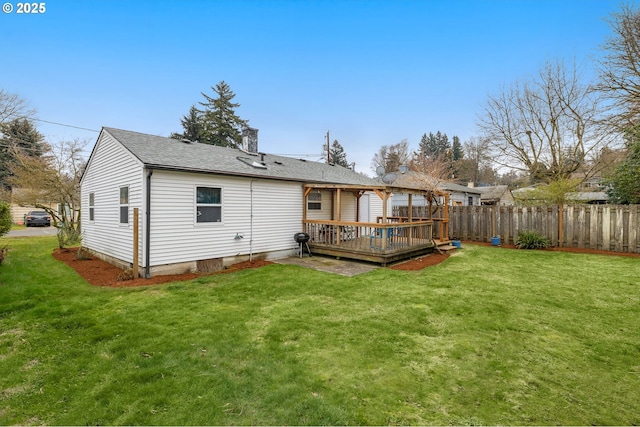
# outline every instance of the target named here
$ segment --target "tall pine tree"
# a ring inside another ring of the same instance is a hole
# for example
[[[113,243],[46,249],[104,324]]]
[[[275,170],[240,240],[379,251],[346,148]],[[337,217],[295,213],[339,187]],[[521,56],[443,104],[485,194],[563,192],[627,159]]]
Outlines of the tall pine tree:
[[[247,126],[248,121],[243,120],[235,113],[235,109],[239,107],[240,103],[233,103],[234,93],[226,82],[221,81],[212,89],[218,97],[212,97],[204,93],[205,102],[198,103],[205,109],[199,111],[202,115],[203,122],[202,131],[202,138],[200,142],[220,146],[237,147],[241,145],[242,141],[242,129]]]
[[[453,162],[463,159],[464,155],[464,150],[459,138],[460,137],[454,136],[453,135],[452,150]]]
[[[186,139],[192,141],[201,141],[203,137],[203,119],[201,114],[194,104],[190,109],[188,114],[181,119],[181,124],[183,128],[183,133],[172,133],[169,137],[176,139]]]
[[[348,163],[346,154],[342,146],[338,141],[339,140],[334,140],[331,146],[329,155],[331,163],[345,167],[349,168],[349,163]]]
[[[446,134],[437,131],[435,135],[431,132],[427,135],[425,132],[421,138],[417,154],[420,157],[434,159],[440,156],[445,155],[450,151],[451,145]]]

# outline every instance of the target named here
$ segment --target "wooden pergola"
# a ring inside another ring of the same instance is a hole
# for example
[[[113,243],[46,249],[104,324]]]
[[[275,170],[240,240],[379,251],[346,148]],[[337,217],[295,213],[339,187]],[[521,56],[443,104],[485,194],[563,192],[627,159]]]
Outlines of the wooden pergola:
[[[448,194],[437,191],[388,185],[371,186],[328,184],[304,184],[302,230],[310,236],[309,245],[313,253],[376,262],[385,265],[389,263],[425,254],[434,251],[438,246],[449,244],[448,233]],[[331,192],[331,219],[310,219],[308,209],[308,196],[314,190]],[[365,194],[375,194],[381,200],[381,215],[377,215],[375,223],[369,218],[367,222],[360,221],[360,199]],[[408,217],[391,216],[388,211],[389,199],[393,193],[408,194]],[[431,208],[429,218],[413,218],[412,213],[412,202],[414,196],[426,197]],[[343,214],[342,198],[344,193],[354,194],[355,218],[346,221]],[[433,216],[433,206],[439,198],[443,200],[440,218]]]

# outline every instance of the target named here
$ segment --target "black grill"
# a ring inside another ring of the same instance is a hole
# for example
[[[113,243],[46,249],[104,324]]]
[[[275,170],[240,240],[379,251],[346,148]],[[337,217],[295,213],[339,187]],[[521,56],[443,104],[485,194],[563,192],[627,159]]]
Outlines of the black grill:
[[[306,249],[310,257],[312,255],[307,242],[308,242],[310,238],[309,234],[303,232],[299,232],[299,233],[294,234],[294,240],[298,243],[299,247],[299,255],[301,259],[302,257],[304,248],[306,247]]]
[[[299,233],[294,234],[294,238],[297,243],[304,243],[308,242],[310,238],[309,234],[303,232],[299,232]]]

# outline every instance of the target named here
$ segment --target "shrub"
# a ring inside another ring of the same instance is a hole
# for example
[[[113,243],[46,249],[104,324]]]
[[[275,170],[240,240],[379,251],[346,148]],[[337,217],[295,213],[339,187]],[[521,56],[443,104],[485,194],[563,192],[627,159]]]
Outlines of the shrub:
[[[10,230],[12,225],[12,221],[11,210],[10,204],[4,201],[0,201],[0,236],[7,234]]]
[[[516,238],[515,244],[518,249],[542,249],[550,246],[550,240],[539,233],[539,232],[531,230],[527,230],[529,231],[520,232],[517,239]]]
[[[125,281],[132,280],[134,279],[134,275],[132,267],[124,270],[117,276],[116,281]]]
[[[74,257],[75,260],[88,260],[92,259],[91,254],[88,250],[81,246],[77,250]]]
[[[63,222],[59,222],[57,225],[58,229],[57,234],[58,244],[60,249],[80,243],[82,238],[80,230],[73,225]]]

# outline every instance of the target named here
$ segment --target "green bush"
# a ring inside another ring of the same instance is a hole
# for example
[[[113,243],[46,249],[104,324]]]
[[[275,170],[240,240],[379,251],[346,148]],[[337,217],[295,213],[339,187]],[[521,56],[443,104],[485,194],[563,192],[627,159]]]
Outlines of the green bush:
[[[549,239],[540,234],[539,232],[531,230],[527,230],[519,233],[518,237],[515,242],[516,247],[519,249],[541,249],[546,248],[551,245]]]
[[[82,238],[81,233],[78,227],[73,224],[63,222],[59,222],[57,225],[58,229],[57,234],[58,243],[60,249],[80,243]]]
[[[12,224],[11,208],[9,204],[4,201],[0,201],[0,237],[6,234],[10,231]]]

